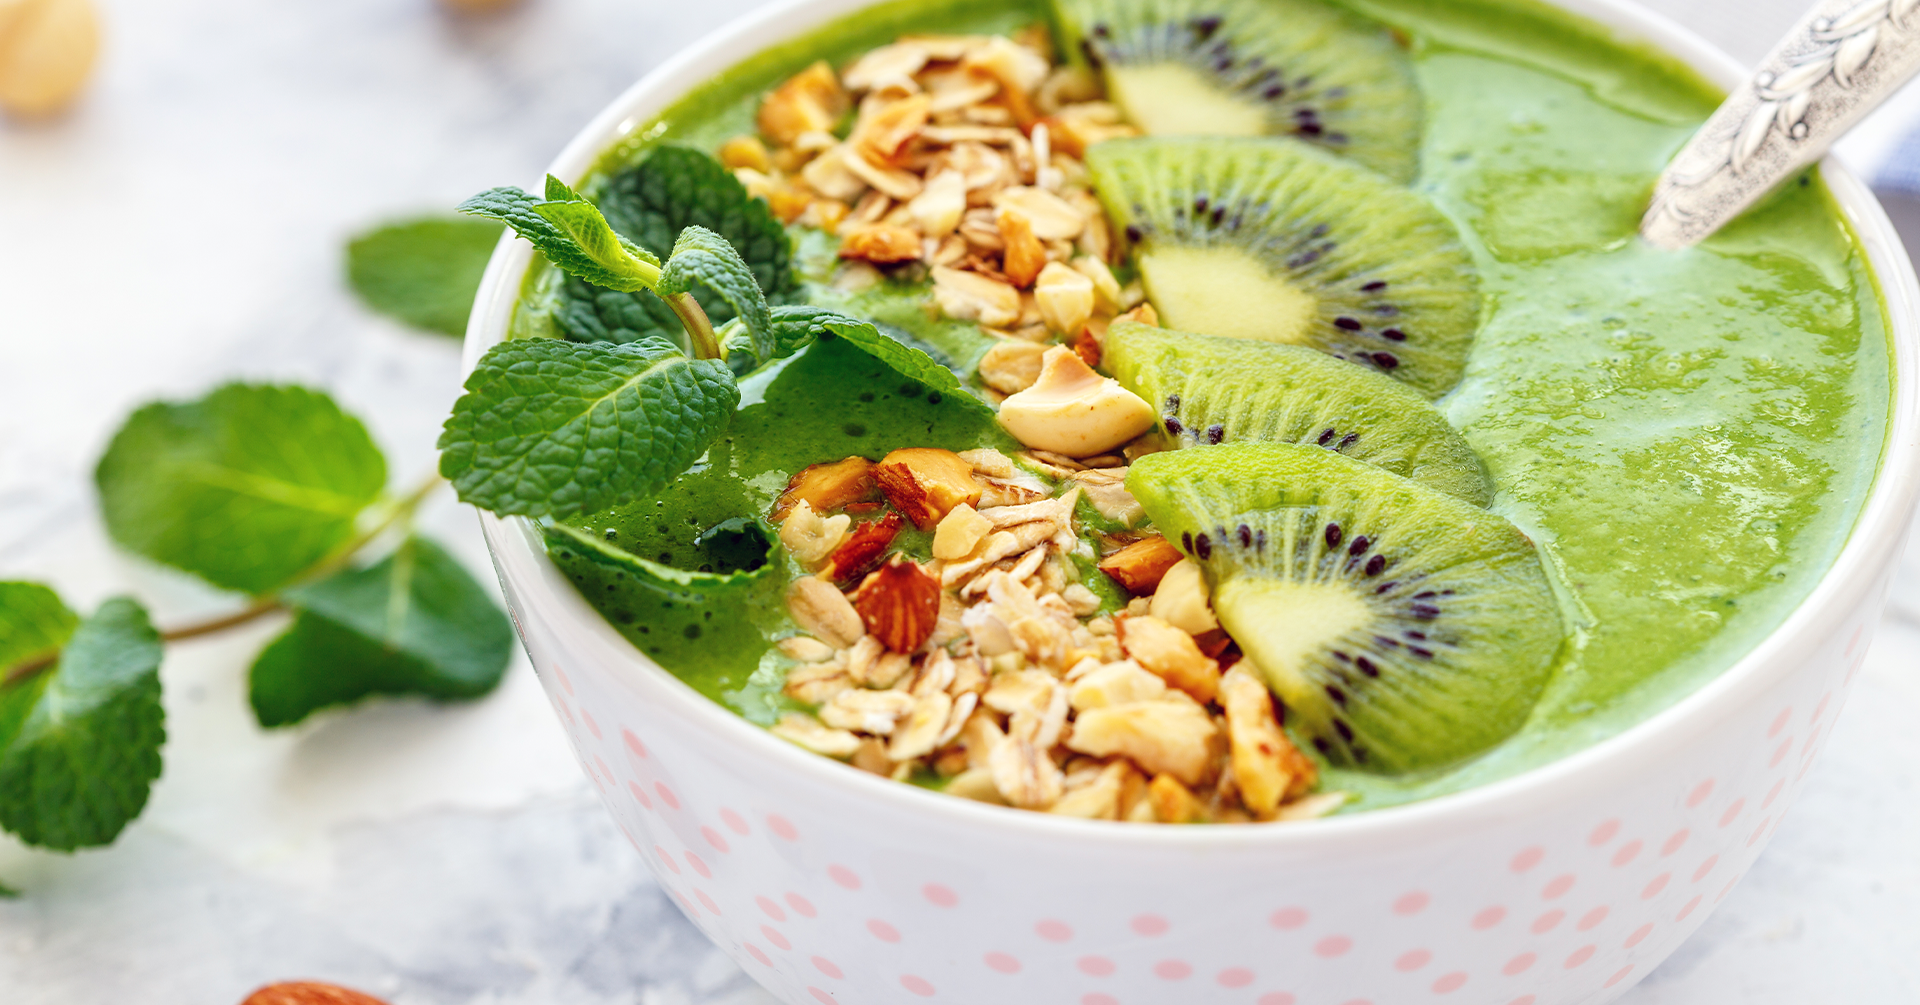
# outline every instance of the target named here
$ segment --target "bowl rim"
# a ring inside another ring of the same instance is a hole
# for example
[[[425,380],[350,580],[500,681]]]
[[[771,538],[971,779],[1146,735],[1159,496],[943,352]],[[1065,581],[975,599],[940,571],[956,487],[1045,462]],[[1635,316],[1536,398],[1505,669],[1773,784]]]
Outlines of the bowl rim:
[[[1415,802],[1283,827],[1126,827],[991,806],[881,779],[798,748],[700,694],[643,654],[583,599],[549,559],[532,521],[480,512],[482,531],[501,578],[516,583],[526,604],[539,607],[570,645],[596,660],[635,670],[616,678],[724,751],[799,775],[850,800],[873,800],[874,807],[1036,840],[1205,852],[1244,848],[1280,851],[1352,850],[1356,839],[1432,838],[1511,818],[1539,803],[1629,780],[1797,670],[1799,659],[1826,640],[1851,610],[1884,602],[1877,574],[1895,555],[1880,542],[1904,536],[1920,484],[1920,286],[1899,236],[1874,196],[1843,163],[1830,154],[1819,162],[1823,179],[1865,254],[1881,299],[1893,352],[1892,399],[1881,456],[1866,500],[1844,545],[1825,574],[1780,624],[1725,670],[1673,704],[1615,735],[1514,775]],[[712,76],[774,45],[886,0],[778,0],[734,20],[645,75],[601,111],[568,143],[547,171],[574,180],[588,171],[604,151]],[[1748,71],[1695,33],[1629,0],[1547,0],[1552,5],[1609,29],[1620,42],[1644,44],[1687,65],[1717,86],[1731,91]],[[461,360],[463,381],[484,351],[505,337],[533,250],[508,230],[489,261],[469,321]]]

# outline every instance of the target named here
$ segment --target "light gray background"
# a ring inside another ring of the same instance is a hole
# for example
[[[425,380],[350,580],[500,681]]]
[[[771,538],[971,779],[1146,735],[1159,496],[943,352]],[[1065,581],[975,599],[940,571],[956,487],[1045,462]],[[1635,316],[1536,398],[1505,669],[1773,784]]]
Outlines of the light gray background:
[[[102,70],[78,113],[49,127],[0,124],[0,577],[48,580],[82,608],[129,589],[150,601],[163,624],[222,609],[222,598],[109,550],[94,518],[89,471],[105,440],[130,407],[158,396],[188,397],[227,377],[299,380],[326,386],[372,426],[402,484],[429,468],[437,425],[457,386],[454,342],[403,330],[361,311],[340,286],[340,245],[351,232],[389,215],[442,207],[491,184],[529,181],[592,113],[659,61],[748,8],[754,0],[536,0],[502,17],[462,21],[421,0],[105,0],[109,36]],[[355,985],[404,1005],[445,1003],[766,1005],[771,1001],[678,916],[607,821],[571,758],[523,659],[491,699],[451,710],[394,702],[266,736],[247,717],[242,677],[253,652],[280,626],[265,624],[216,640],[175,646],[163,670],[172,738],[149,811],[113,848],[68,857],[32,852],[0,838],[0,879],[27,892],[0,905],[0,1000],[10,1005],[228,1005],[262,982],[312,975]],[[1626,999],[1633,1005],[1874,1005],[1920,1001],[1920,683],[1920,551],[1914,551],[1844,723],[1766,856],[1694,939]],[[1658,6],[1750,61],[1798,14],[1796,0],[1681,0]],[[470,516],[442,498],[426,521],[480,569],[485,560]],[[1852,145],[1870,168],[1896,134],[1885,116]]]

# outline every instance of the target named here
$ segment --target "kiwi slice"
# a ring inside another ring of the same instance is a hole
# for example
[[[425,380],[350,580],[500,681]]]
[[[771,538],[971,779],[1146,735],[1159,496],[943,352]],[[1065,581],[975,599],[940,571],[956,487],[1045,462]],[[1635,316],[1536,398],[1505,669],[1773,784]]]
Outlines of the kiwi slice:
[[[1201,565],[1210,582],[1215,615],[1286,706],[1288,728],[1334,763],[1382,773],[1401,773],[1451,765],[1492,747],[1521,727],[1546,685],[1565,634],[1558,608],[1532,543],[1512,524],[1479,508],[1374,466],[1320,448],[1280,443],[1251,443],[1149,454],[1132,465],[1126,484],[1161,531]]]
[[[1408,383],[1435,398],[1457,384],[1479,320],[1479,277],[1453,225],[1424,198],[1373,173],[1285,139],[1139,138],[1107,141],[1088,149],[1087,157],[1100,199],[1129,240],[1151,302],[1169,327],[1208,334],[1309,346]]]
[[[1104,364],[1121,383],[1160,409],[1165,436],[1177,447],[1251,441],[1271,441],[1316,445],[1377,466],[1479,506],[1490,503],[1494,489],[1475,452],[1422,395],[1398,382],[1303,347],[1192,334],[1122,320],[1109,327],[1104,346]]]
[[[1103,73],[1110,94],[1134,124],[1150,135],[1283,135],[1320,146],[1404,183],[1417,175],[1423,102],[1404,51],[1384,26],[1315,0],[1055,0],[1054,6],[1070,52],[1076,50]]]

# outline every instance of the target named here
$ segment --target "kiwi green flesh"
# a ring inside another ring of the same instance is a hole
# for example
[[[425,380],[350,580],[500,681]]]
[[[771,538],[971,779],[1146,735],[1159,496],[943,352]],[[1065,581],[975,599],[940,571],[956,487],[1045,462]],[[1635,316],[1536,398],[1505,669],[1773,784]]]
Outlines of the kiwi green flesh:
[[[1392,377],[1436,398],[1458,383],[1482,309],[1477,270],[1452,224],[1423,197],[1370,172],[1293,141],[1275,139],[1146,137],[1106,141],[1087,150],[1087,160],[1100,200],[1141,267],[1149,298],[1168,326],[1207,334],[1306,345]]]
[[[1331,763],[1389,775],[1453,765],[1489,749],[1520,729],[1547,684],[1566,631],[1534,546],[1515,526],[1482,509],[1382,469],[1321,448],[1281,443],[1248,443],[1150,454],[1132,465],[1126,483],[1159,530],[1200,564],[1212,587],[1213,611],[1285,707],[1287,729]]]
[[[1480,507],[1492,502],[1493,486],[1475,452],[1426,398],[1395,380],[1307,348],[1195,334],[1120,320],[1109,327],[1103,349],[1103,366],[1126,387],[1156,407],[1168,442],[1180,448],[1255,441],[1285,442],[1322,447],[1383,468]]]
[[[1069,50],[1103,72],[1110,94],[1134,124],[1150,135],[1286,135],[1351,159],[1401,183],[1417,176],[1424,104],[1405,52],[1383,25],[1315,0],[1055,0],[1054,7]]]

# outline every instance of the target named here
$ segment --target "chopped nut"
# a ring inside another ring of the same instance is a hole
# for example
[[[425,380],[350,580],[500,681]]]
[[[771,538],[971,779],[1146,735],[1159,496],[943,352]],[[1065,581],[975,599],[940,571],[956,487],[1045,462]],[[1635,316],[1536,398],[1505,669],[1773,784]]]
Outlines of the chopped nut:
[[[1291,743],[1280,729],[1274,713],[1272,694],[1264,684],[1246,671],[1237,667],[1228,671],[1219,684],[1220,696],[1227,717],[1233,775],[1243,803],[1257,817],[1266,818],[1275,811],[1291,787],[1298,764],[1312,765]]]
[[[1209,590],[1200,566],[1189,558],[1184,558],[1163,574],[1150,602],[1150,614],[1191,635],[1200,635],[1220,627],[1209,604]]]
[[[811,571],[817,569],[831,553],[847,539],[852,519],[846,513],[824,518],[817,514],[807,500],[802,498],[793,506],[780,526],[779,535],[781,543],[802,567]]]
[[[1129,618],[1122,624],[1121,643],[1126,654],[1147,670],[1159,676],[1172,686],[1185,692],[1203,704],[1211,702],[1217,692],[1221,675],[1217,662],[1203,654],[1188,633],[1158,618],[1157,617]]]
[[[848,166],[849,152],[844,146],[836,146],[807,162],[800,172],[802,180],[815,192],[826,198],[851,202],[867,190],[867,182]]]
[[[1003,271],[1014,286],[1024,288],[1032,285],[1047,262],[1045,249],[1035,235],[1030,222],[1023,213],[1015,209],[1003,208],[998,211],[995,220],[1003,245]]]
[[[916,260],[921,256],[921,235],[909,228],[880,223],[847,229],[839,253],[840,258],[859,259],[881,263],[893,263]]]
[[[922,530],[932,529],[954,507],[963,503],[970,505],[980,500],[982,487],[972,474],[972,465],[951,451],[929,448],[908,448],[889,453],[874,469],[874,477],[892,505]]]
[[[1073,733],[1067,743],[1068,749],[1097,756],[1126,755],[1147,771],[1170,774],[1189,785],[1197,785],[1207,776],[1218,732],[1212,720],[1200,706],[1184,699],[1180,701],[1143,701],[1086,710],[1075,719]]]
[[[911,653],[919,649],[931,635],[938,619],[941,594],[940,582],[917,564],[897,554],[891,561],[868,576],[853,596],[852,602],[866,626],[867,632],[894,653]]]
[[[811,200],[798,216],[785,222],[796,222],[802,226],[817,227],[830,234],[836,233],[840,224],[850,212],[850,207],[845,203],[836,199],[823,198]],[[878,273],[870,273],[877,281]]]
[[[1019,293],[1013,286],[973,273],[935,265],[932,270],[936,302],[946,316],[959,320],[972,320],[991,327],[1007,325],[1019,320],[1021,305]]]
[[[850,172],[864,182],[894,199],[905,201],[913,198],[921,192],[923,185],[918,175],[906,170],[879,163],[861,148],[849,144],[842,146],[844,167]]]
[[[1071,240],[1081,232],[1085,225],[1085,218],[1079,210],[1052,192],[1029,186],[1018,186],[1005,189],[993,195],[993,206],[1003,213],[1010,209],[1027,219],[1035,236],[1044,240]]]
[[[719,158],[723,165],[731,169],[747,168],[763,174],[773,169],[768,151],[758,137],[747,135],[739,135],[728,140],[720,147]]]
[[[840,692],[849,689],[855,685],[844,666],[839,661],[802,664],[791,669],[783,686],[784,692],[798,701],[816,705],[824,703]]]
[[[877,165],[894,166],[895,159],[905,145],[928,123],[930,98],[924,94],[913,94],[896,101],[877,106],[872,104],[875,99],[869,99],[868,107],[875,109],[869,115],[865,109],[850,138],[859,156],[869,163]],[[858,167],[850,166],[858,174]]]
[[[853,688],[836,694],[820,708],[819,718],[829,726],[882,736],[892,734],[899,721],[911,713],[916,701],[911,695],[900,691]]]
[[[1036,343],[1015,339],[1005,339],[992,346],[981,359],[978,370],[982,382],[993,389],[1009,395],[1023,391],[1038,379],[1047,347]],[[1011,474],[1010,462],[1007,473]]]
[[[984,44],[969,51],[961,61],[962,67],[982,71],[998,80],[1006,89],[1024,94],[1032,92],[1045,81],[1051,69],[1047,58],[1002,36],[994,36]]]
[[[1131,660],[1100,664],[1073,682],[1069,692],[1070,703],[1077,712],[1136,702],[1161,699],[1167,692],[1167,683]]]
[[[991,771],[984,767],[972,767],[956,776],[942,789],[947,794],[997,805],[1006,805],[1007,801],[1001,794]]]
[[[842,648],[851,646],[865,634],[860,616],[844,595],[831,584],[812,577],[801,577],[790,586],[787,593],[787,601],[792,618],[804,631],[832,645]]]
[[[804,132],[829,130],[849,106],[849,101],[831,67],[824,61],[819,61],[779,85],[763,101],[758,112],[757,123],[761,132],[778,144],[789,145]]]
[[[816,663],[828,660],[833,657],[835,650],[819,640],[806,635],[797,635],[782,639],[776,644],[783,655],[804,663]]]
[[[1161,823],[1187,823],[1200,822],[1206,819],[1205,806],[1185,785],[1171,775],[1162,773],[1156,776],[1148,786],[1148,802],[1151,806],[1155,818]]]
[[[937,525],[931,551],[935,558],[945,560],[962,559],[971,553],[992,527],[991,522],[981,515],[970,505],[963,502],[954,507]]]
[[[860,745],[860,738],[848,730],[828,727],[812,716],[801,713],[789,712],[768,730],[778,736],[817,754],[838,758],[845,758],[853,755]]]
[[[876,497],[878,487],[873,478],[872,463],[863,457],[853,456],[837,462],[810,465],[794,475],[772,509],[772,520],[783,522],[797,502],[805,500],[816,513],[826,513],[856,502],[865,501]]]
[[[1036,300],[1043,318],[1050,329],[1057,332],[1069,334],[1079,333],[1091,316],[1094,304],[1094,282],[1070,266],[1057,262],[1050,262],[1039,272],[1034,289]]]
[[[1004,400],[998,414],[1000,424],[1025,445],[1072,456],[1088,456],[1114,449],[1148,429],[1157,421],[1152,406],[1110,378],[1101,377],[1068,348],[1056,346],[1045,353],[1041,376],[1034,385]]]
[[[920,193],[908,203],[908,210],[921,232],[929,236],[941,237],[951,234],[959,222],[966,208],[966,181],[958,171],[946,169],[931,176]]]
[[[1114,323],[1118,323],[1122,321],[1130,321],[1154,327],[1159,327],[1159,323],[1157,313],[1151,304],[1141,303],[1113,319]],[[1122,301],[1126,301],[1128,296],[1123,289]]]
[[[936,749],[937,742],[947,726],[953,707],[953,699],[943,691],[935,691],[915,699],[911,712],[894,732],[888,750],[888,757],[896,762],[909,760],[927,755]]]
[[[1161,535],[1154,535],[1131,543],[1101,560],[1098,567],[1133,594],[1150,595],[1155,592],[1166,573],[1186,557],[1179,549]]]
[[[930,56],[928,48],[921,44],[905,40],[868,51],[847,68],[842,78],[846,87],[855,91],[867,90],[875,86],[876,82],[890,78],[914,76],[925,66]]]
[[[1087,587],[1078,583],[1065,586],[1059,593],[1074,616],[1085,617],[1094,614],[1101,605],[1101,598]]]
[[[1119,759],[1103,767],[1091,783],[1069,791],[1049,809],[1051,813],[1088,819],[1118,820],[1122,791],[1129,774],[1137,774],[1128,762]]]
[[[999,451],[991,448],[980,448],[961,452],[957,455],[972,465],[976,472],[998,478],[1013,477],[1016,472],[1012,460]]]
[[[850,584],[858,580],[878,563],[905,522],[899,513],[889,512],[879,519],[860,523],[849,537],[829,558],[828,563],[821,575],[837,584]]]
[[[997,789],[1011,805],[1027,809],[1044,809],[1051,806],[1060,798],[1063,788],[1063,775],[1044,750],[1033,741],[1020,739],[1009,736],[1001,740],[990,753],[988,766]]]
[[[1120,309],[1121,288],[1111,271],[1101,257],[1088,254],[1072,259],[1071,266],[1089,279],[1092,284],[1098,305],[1101,309],[1116,312]]]
[[[1145,510],[1125,486],[1126,468],[1103,467],[1098,469],[1072,473],[1069,477],[1081,486],[1094,509],[1107,519],[1126,527],[1139,523],[1145,516]]]

